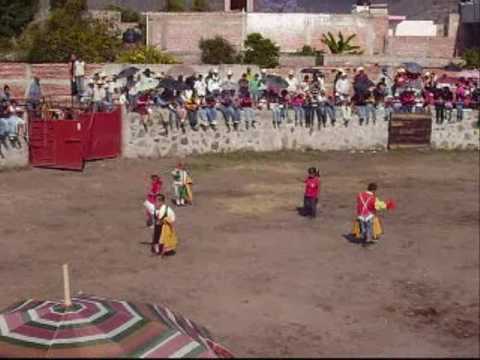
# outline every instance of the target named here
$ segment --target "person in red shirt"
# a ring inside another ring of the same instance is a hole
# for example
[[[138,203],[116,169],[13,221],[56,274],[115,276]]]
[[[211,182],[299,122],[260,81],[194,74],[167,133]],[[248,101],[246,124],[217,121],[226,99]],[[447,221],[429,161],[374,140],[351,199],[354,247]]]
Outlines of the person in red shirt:
[[[154,174],[155,175],[151,175],[151,181],[147,194],[147,201],[152,204],[155,205],[157,196],[161,193],[162,187],[163,184],[161,179],[158,175]],[[146,211],[147,221],[147,226],[152,228],[153,224],[153,218],[150,212]]]
[[[320,184],[319,171],[314,167],[308,168],[308,177],[304,181],[305,185],[304,202],[303,215],[312,218],[312,219],[316,217],[318,199],[320,188]]]

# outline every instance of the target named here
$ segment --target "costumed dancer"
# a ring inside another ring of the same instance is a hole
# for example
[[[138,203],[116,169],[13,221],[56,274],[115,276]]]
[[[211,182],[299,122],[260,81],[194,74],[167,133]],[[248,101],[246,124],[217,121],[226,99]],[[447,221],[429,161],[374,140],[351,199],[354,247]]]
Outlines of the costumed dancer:
[[[184,206],[187,204],[193,204],[193,197],[192,186],[193,182],[190,176],[182,163],[179,163],[176,168],[172,171],[173,181],[173,185],[176,197],[175,202],[177,206]]]
[[[357,203],[356,210],[357,216],[354,222],[353,234],[355,238],[362,241],[363,245],[366,245],[370,243],[376,243],[383,233],[381,222],[377,215],[377,211],[392,210],[396,207],[392,199],[385,202],[376,197],[376,193],[378,186],[374,183],[370,183],[367,188],[367,191],[362,192],[357,195]]]
[[[162,183],[161,179],[158,175],[154,174],[155,175],[151,175],[151,181],[149,189],[147,195],[147,201],[154,205],[156,201],[156,197],[161,193],[162,187]],[[153,227],[153,218],[149,211],[147,210],[146,209],[147,225],[149,227]]]
[[[175,255],[178,241],[174,225],[176,218],[173,209],[165,204],[165,196],[159,193],[156,197],[155,205],[147,201],[144,202],[144,206],[154,219],[154,227],[151,250],[153,254],[157,255],[166,256]]]
[[[303,215],[312,218],[312,219],[316,217],[318,198],[320,190],[320,176],[319,171],[314,167],[308,168],[308,177],[304,181],[305,185],[304,200]]]

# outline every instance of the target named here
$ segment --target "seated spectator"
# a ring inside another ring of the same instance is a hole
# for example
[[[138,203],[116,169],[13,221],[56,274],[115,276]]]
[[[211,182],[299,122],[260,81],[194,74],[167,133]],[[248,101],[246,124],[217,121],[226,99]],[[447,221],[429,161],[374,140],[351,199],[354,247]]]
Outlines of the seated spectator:
[[[291,105],[293,109],[295,118],[295,126],[299,125],[302,126],[305,120],[305,111],[303,107],[304,106],[305,98],[303,94],[301,93],[297,93],[291,100]]]
[[[236,118],[236,114],[232,97],[231,92],[227,90],[228,91],[222,91],[220,101],[220,105],[219,109],[223,115],[225,120],[225,124],[230,132],[230,126],[235,122]]]
[[[192,92],[191,96],[188,97],[184,103],[185,104],[185,108],[187,111],[187,117],[190,125],[193,130],[196,131],[198,130],[198,110],[200,106],[200,102],[197,96]]]
[[[252,128],[255,128],[256,118],[255,110],[253,108],[253,102],[248,91],[240,98],[240,100],[241,114],[245,122],[246,130],[247,128],[248,131],[250,124]]]
[[[248,94],[250,98],[249,90],[249,82],[247,79],[247,75],[248,74],[244,73],[238,83],[238,93],[241,97],[246,95],[247,94]]]
[[[255,74],[252,80],[250,80],[249,84],[249,88],[251,96],[255,105],[258,105],[258,102],[261,96],[261,92],[260,87],[261,83],[259,73]]]

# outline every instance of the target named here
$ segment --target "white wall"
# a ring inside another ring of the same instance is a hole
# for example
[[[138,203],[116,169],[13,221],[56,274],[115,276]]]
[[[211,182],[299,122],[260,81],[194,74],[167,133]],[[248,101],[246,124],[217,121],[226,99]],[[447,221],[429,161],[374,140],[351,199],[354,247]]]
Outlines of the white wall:
[[[397,25],[395,31],[395,36],[437,36],[437,27],[433,21],[422,21],[404,20]]]

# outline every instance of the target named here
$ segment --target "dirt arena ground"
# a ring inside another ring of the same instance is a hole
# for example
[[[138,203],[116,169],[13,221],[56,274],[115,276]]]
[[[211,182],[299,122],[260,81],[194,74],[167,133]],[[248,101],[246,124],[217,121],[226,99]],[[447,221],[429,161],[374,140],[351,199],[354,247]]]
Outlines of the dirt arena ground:
[[[88,163],[83,173],[38,169],[0,173],[0,240],[1,308],[26,297],[57,299],[62,297],[61,263],[70,262],[73,290],[113,298],[164,304],[209,328],[218,340],[239,356],[287,357],[292,356],[479,356],[479,153],[455,153],[407,151],[387,153],[289,153],[213,155],[186,159],[194,177],[195,205],[177,210],[180,244],[177,256],[165,259],[150,256],[149,248],[151,231],[144,227],[143,203],[148,175],[156,171],[167,179],[166,194],[172,195],[169,176],[176,159],[127,161],[117,160]],[[343,238],[351,229],[355,195],[372,179],[379,183],[379,196],[397,199],[398,210],[384,216],[385,235],[379,244],[366,249]],[[311,164],[321,167],[322,183],[319,217],[313,221],[299,217],[295,209],[302,199],[304,171]]]

